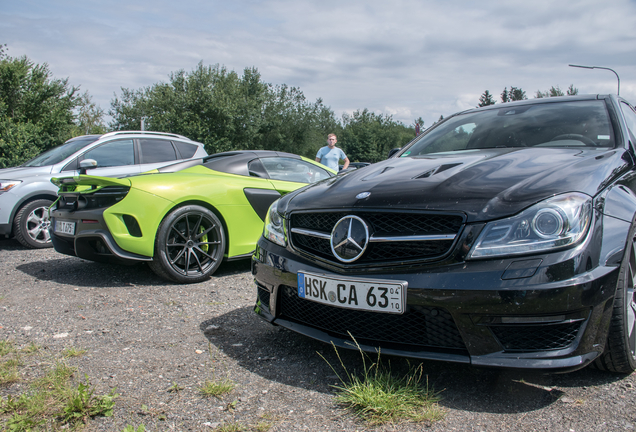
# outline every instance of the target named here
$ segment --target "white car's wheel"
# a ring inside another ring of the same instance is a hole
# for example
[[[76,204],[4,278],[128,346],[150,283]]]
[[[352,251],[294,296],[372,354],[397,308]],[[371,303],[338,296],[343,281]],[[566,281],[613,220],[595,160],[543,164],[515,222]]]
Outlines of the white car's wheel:
[[[15,217],[13,224],[13,232],[16,239],[23,245],[30,248],[45,248],[52,247],[49,231],[50,222],[49,217],[49,211],[52,201],[47,199],[38,199],[27,203],[20,208]]]

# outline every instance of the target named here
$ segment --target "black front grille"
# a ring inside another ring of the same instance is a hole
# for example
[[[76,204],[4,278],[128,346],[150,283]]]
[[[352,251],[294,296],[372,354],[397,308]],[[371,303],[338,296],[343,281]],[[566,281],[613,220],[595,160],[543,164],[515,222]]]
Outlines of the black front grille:
[[[290,221],[291,243],[297,249],[323,259],[331,261],[337,264],[341,264],[334,256],[331,250],[330,240],[326,237],[330,235],[336,223],[342,218],[348,215],[354,215],[360,217],[367,223],[370,233],[373,237],[394,237],[436,235],[457,235],[462,227],[463,217],[458,215],[444,215],[427,213],[374,211],[352,211],[350,212],[327,212],[295,213],[291,215]],[[398,241],[371,242],[363,256],[356,260],[355,264],[367,264],[388,263],[400,261],[427,260],[437,259],[448,253],[454,244],[454,240],[434,240]],[[309,230],[315,232],[321,233],[323,237],[312,236],[302,232],[292,232],[293,229]]]
[[[350,333],[358,342],[386,348],[399,343],[399,349],[408,350],[407,344],[412,350],[433,349],[449,349],[465,351],[465,346],[451,315],[444,309],[411,305],[405,313],[400,315],[339,308],[314,302],[298,297],[294,288],[287,286],[280,286],[280,318],[309,326],[341,338],[350,339]]]
[[[583,321],[578,322],[537,325],[521,325],[499,326],[491,326],[490,329],[499,341],[506,351],[534,351],[553,350],[566,348],[575,340]]]

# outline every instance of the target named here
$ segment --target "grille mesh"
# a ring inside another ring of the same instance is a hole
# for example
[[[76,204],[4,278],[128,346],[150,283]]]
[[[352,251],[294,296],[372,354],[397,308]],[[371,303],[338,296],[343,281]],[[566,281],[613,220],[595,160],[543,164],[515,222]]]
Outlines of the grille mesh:
[[[506,351],[536,351],[562,349],[570,345],[575,339],[583,322],[575,322],[573,323],[562,323],[546,325],[539,325],[491,326],[491,330],[497,338]]]
[[[436,348],[465,350],[465,346],[457,328],[450,314],[444,309],[416,306],[411,305],[407,311],[401,315],[337,308],[307,300],[298,297],[294,288],[287,286],[280,286],[280,317],[292,321],[313,327],[345,339],[349,339],[349,332],[357,341],[381,346],[386,343],[406,344],[410,345],[415,349]]]
[[[462,227],[463,217],[456,215],[448,215],[390,212],[320,212],[291,214],[290,228],[307,229],[329,235],[338,221],[348,215],[355,215],[361,217],[368,225],[371,234],[376,237],[394,237],[420,235],[440,235],[447,234],[456,235]],[[364,255],[355,264],[374,264],[410,260],[431,260],[441,257],[449,251],[453,244],[453,240],[429,240],[425,241],[398,241],[370,243]],[[302,251],[337,264],[342,265],[332,254],[329,239],[320,238],[294,232],[291,235],[291,241],[294,247]]]

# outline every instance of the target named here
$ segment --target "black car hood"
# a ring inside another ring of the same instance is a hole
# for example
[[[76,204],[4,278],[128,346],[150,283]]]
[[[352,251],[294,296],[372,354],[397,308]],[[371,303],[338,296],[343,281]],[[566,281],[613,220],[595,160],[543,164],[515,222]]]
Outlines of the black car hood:
[[[469,222],[492,220],[512,215],[537,202],[560,193],[578,191],[594,196],[604,188],[610,180],[628,168],[628,157],[623,158],[624,150],[579,149],[567,148],[493,148],[417,157],[394,158],[326,180],[292,194],[282,206],[287,211],[316,209],[369,208],[414,209],[465,213]],[[357,200],[356,196],[364,191],[371,194],[366,198]]]

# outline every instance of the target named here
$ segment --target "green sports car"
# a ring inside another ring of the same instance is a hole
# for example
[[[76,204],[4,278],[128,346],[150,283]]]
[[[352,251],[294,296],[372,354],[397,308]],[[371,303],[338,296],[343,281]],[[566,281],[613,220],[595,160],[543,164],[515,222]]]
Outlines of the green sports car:
[[[50,233],[55,250],[61,253],[99,262],[148,262],[151,269],[161,277],[180,283],[199,282],[208,278],[219,266],[223,259],[231,260],[250,256],[263,229],[263,223],[270,204],[284,194],[311,183],[334,176],[335,172],[324,166],[301,156],[273,151],[232,151],[182,162],[139,175],[120,178],[112,178],[82,175],[50,180],[59,187],[59,198],[50,209],[51,222]]]

